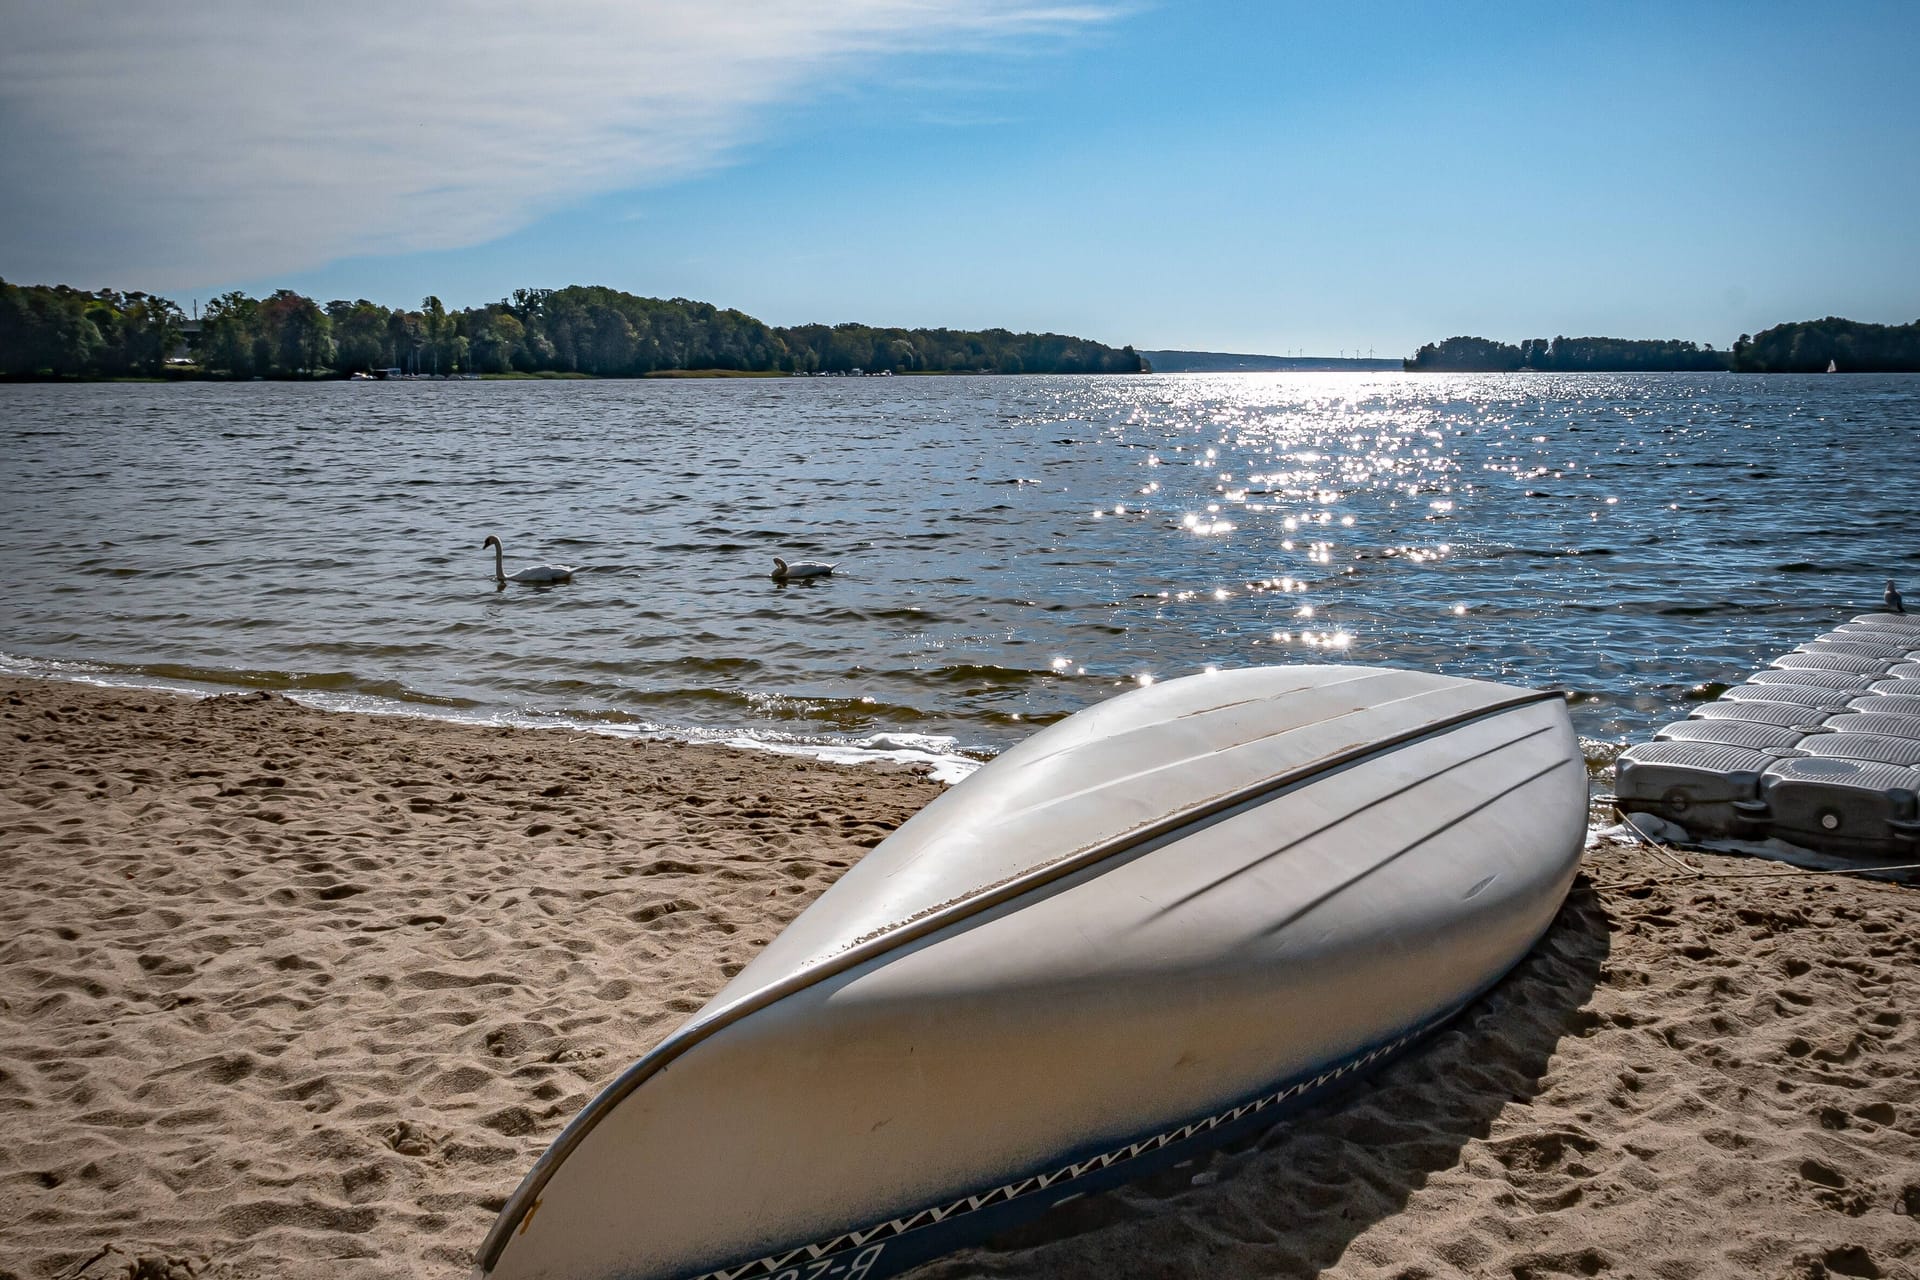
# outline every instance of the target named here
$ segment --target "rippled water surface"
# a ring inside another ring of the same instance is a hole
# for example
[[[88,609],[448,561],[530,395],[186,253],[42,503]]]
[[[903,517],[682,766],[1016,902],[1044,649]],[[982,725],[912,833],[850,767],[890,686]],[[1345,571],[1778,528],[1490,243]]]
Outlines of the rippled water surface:
[[[1730,680],[1878,600],[1890,575],[1920,601],[1920,378],[1571,375],[1415,376],[1342,374],[637,382],[0,386],[0,544],[9,578],[0,626],[0,667],[94,678],[287,688],[325,704],[802,745],[988,753],[1136,681],[1252,663],[1338,660],[1411,666],[1569,690],[1582,734],[1613,742],[1683,713],[1697,686]],[[549,560],[582,567],[570,585],[495,589],[488,532],[517,564]],[[784,586],[767,578],[773,555],[840,562],[831,578]]]

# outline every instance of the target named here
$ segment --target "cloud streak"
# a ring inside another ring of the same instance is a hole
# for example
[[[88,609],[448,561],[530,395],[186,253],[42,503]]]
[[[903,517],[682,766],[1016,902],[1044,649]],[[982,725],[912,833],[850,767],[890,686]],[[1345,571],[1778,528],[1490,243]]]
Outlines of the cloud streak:
[[[541,7],[502,2],[288,6],[226,0],[180,6],[83,0],[0,0],[0,273],[11,279],[161,289],[304,270],[346,256],[454,248],[488,241],[597,194],[673,181],[725,163],[779,108],[862,75],[893,55],[930,51],[1006,52],[1089,28],[1113,16],[1106,7],[989,0],[961,7],[931,0],[756,0],[597,0]]]

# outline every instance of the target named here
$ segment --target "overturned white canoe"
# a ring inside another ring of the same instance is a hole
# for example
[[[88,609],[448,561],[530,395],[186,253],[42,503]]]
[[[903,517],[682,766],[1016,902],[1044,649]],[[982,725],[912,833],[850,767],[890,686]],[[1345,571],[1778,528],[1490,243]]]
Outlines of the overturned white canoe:
[[[481,1250],[479,1276],[731,1280],[871,1280],[1284,1114],[1409,1046],[1506,973],[1550,923],[1578,866],[1588,793],[1582,757],[1558,695],[1417,672],[1348,666],[1295,666],[1217,672],[1132,691],[1041,731],[929,805],[840,879],[687,1024],[612,1082],[563,1132],[510,1199]]]

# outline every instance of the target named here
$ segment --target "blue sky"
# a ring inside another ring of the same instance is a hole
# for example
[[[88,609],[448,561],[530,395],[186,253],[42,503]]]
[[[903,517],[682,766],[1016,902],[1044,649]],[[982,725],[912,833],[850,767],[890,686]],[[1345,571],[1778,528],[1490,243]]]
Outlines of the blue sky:
[[[607,0],[558,6],[534,28],[515,5],[411,6],[411,29],[377,4],[286,20],[229,0],[149,17],[150,6],[1,4],[0,277],[160,290],[184,303],[232,286],[413,305],[427,292],[470,306],[520,287],[590,283],[734,306],[776,324],[814,321],[1056,330],[1145,347],[1398,354],[1446,335],[1683,337],[1726,345],[1742,331],[1829,314],[1904,324],[1920,311],[1920,4],[1085,4],[858,0],[840,5]]]

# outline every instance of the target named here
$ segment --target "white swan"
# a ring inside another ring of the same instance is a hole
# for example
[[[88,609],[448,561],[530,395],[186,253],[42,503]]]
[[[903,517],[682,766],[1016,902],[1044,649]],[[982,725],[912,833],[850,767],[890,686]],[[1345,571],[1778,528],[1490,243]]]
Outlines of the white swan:
[[[511,582],[530,584],[554,583],[571,581],[576,571],[575,567],[560,565],[535,565],[522,568],[509,575],[504,570],[502,545],[496,536],[489,535],[483,543],[483,549],[490,547],[495,551],[496,582],[501,585]]]
[[[775,567],[770,577],[777,581],[785,581],[827,576],[831,574],[836,566],[834,563],[798,562],[790,564],[778,556],[773,558]]]

